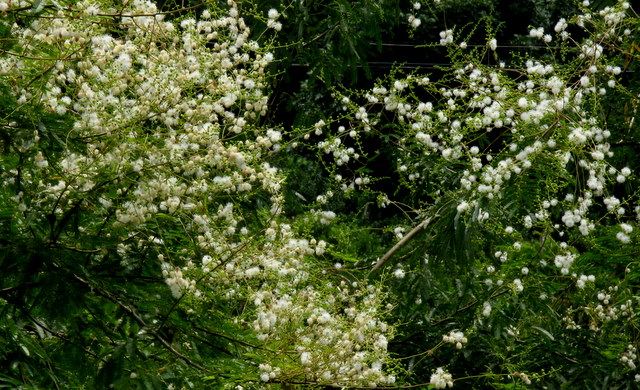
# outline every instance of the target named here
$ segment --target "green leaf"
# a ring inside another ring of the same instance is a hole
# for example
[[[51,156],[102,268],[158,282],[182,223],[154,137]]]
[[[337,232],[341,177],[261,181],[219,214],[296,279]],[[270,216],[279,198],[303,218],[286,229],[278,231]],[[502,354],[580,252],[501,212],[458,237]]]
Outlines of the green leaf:
[[[544,334],[546,336],[552,341],[555,341],[555,339],[553,335],[548,331],[540,327],[536,326],[532,326],[532,328],[537,330]]]
[[[41,6],[44,0],[35,0],[30,10],[31,13],[35,13],[41,10]]]

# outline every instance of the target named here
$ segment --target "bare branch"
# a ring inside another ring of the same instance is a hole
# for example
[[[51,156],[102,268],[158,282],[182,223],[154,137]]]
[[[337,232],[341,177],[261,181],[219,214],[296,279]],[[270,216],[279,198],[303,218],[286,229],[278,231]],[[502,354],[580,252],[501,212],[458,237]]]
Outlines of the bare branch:
[[[394,254],[408,242],[417,234],[421,231],[431,222],[432,218],[430,217],[423,221],[419,224],[407,234],[399,241],[383,256],[379,259],[372,269],[372,272],[378,269],[384,265]]]
[[[72,275],[75,279],[91,289],[95,293],[102,296],[115,303],[131,317],[141,326],[148,329],[150,334],[151,334],[159,341],[171,352],[189,365],[203,371],[208,371],[207,368],[193,361],[185,355],[178,351],[156,331],[148,327],[146,323],[138,313],[131,307],[122,302],[115,296],[111,293],[98,287],[92,285],[86,280],[75,274]]]

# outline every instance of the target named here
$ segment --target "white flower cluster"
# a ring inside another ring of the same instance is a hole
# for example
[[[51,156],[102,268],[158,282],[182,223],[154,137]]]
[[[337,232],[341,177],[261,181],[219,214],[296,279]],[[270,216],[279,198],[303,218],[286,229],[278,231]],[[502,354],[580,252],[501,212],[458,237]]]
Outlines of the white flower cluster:
[[[534,38],[542,39],[545,43],[548,43],[552,41],[552,36],[549,34],[544,34],[544,30],[543,26],[538,28],[534,28],[530,30],[530,36]]]
[[[453,379],[451,374],[445,371],[442,367],[438,367],[435,372],[431,375],[430,379],[430,383],[437,389],[443,389],[447,387],[453,387]]]
[[[640,216],[636,195],[622,197],[616,187],[633,179],[632,168],[613,166],[613,127],[607,125],[593,105],[614,88],[623,89],[620,64],[610,60],[626,28],[638,23],[629,19],[628,5],[621,1],[583,20],[591,28],[598,25],[608,31],[581,41],[570,36],[570,25],[582,18],[560,19],[553,29],[534,28],[529,31],[530,37],[549,43],[559,41],[558,45],[578,58],[579,67],[572,69],[535,59],[526,59],[507,70],[504,64],[493,67],[484,66],[480,61],[458,64],[454,75],[459,83],[433,84],[416,73],[403,78],[390,78],[351,102],[351,127],[387,133],[389,120],[398,128],[394,164],[407,189],[424,194],[424,188],[438,188],[428,193],[448,211],[450,205],[456,222],[472,223],[481,230],[487,226],[507,226],[502,237],[510,241],[495,251],[496,263],[482,263],[487,273],[481,276],[488,289],[504,286],[514,295],[535,290],[553,273],[564,275],[558,279],[567,284],[565,292],[595,301],[574,310],[585,310],[588,318],[590,330],[598,330],[603,322],[630,320],[635,306],[625,298],[617,305],[612,290],[591,295],[601,277],[594,270],[601,266],[581,256],[581,244],[573,246],[575,242],[588,242],[595,233],[613,236],[622,244],[635,244],[636,221],[628,216],[630,209]],[[444,29],[434,41],[463,58],[470,58],[465,42],[454,45],[454,31]],[[477,307],[478,323],[501,306],[500,300],[491,298]],[[450,377],[441,367],[431,378],[432,385],[442,389],[449,385]],[[534,293],[542,300],[555,301],[557,297],[544,288]],[[540,261],[524,263],[523,257],[530,257],[532,247],[540,249]],[[564,320],[568,329],[588,328],[567,315]],[[397,278],[405,277],[405,269],[399,267],[390,269]],[[436,207],[421,209],[416,205],[416,213],[431,215]],[[488,50],[498,50],[497,39],[488,39]],[[462,346],[453,333],[443,340]],[[522,208],[515,204],[521,200],[533,203]],[[510,75],[516,67],[522,69],[516,78]],[[530,383],[529,377],[523,376],[524,383]],[[356,149],[363,157],[369,153]],[[354,162],[340,161],[343,166]]]
[[[375,310],[380,304],[381,292],[372,286],[361,290],[356,283],[350,285],[343,281],[338,285],[328,284],[327,289],[328,296],[308,286],[297,290],[289,290],[291,294],[278,291],[260,290],[253,296],[257,311],[257,318],[254,322],[254,328],[263,342],[273,350],[273,346],[281,346],[292,347],[298,353],[303,377],[319,384],[332,384],[374,386],[378,383],[392,384],[396,379],[391,375],[385,375],[383,365],[387,357],[387,347],[391,329],[378,317],[380,313]],[[261,369],[265,377],[266,371]]]
[[[555,256],[554,261],[555,267],[560,268],[561,274],[565,275],[569,274],[569,270],[576,258],[576,254],[569,252],[564,252]]]
[[[270,9],[268,12],[267,27],[273,29],[279,32],[282,28],[282,26],[281,22],[276,21],[279,18],[280,14],[276,9]]]
[[[443,341],[446,343],[456,344],[455,345],[457,349],[462,349],[464,344],[468,341],[463,332],[459,331],[452,331],[448,334],[443,336]]]
[[[264,69],[272,59],[272,55],[257,53],[258,45],[248,40],[249,32],[234,3],[230,3],[229,15],[217,20],[183,19],[179,29],[172,23],[164,21],[154,3],[136,0],[123,9],[121,23],[123,34],[118,38],[108,35],[100,18],[78,18],[66,23],[63,10],[58,11],[55,18],[35,20],[19,33],[36,41],[81,51],[81,61],[58,61],[45,83],[40,101],[53,112],[63,114],[70,110],[75,114],[74,137],[97,140],[87,144],[86,153],[73,152],[61,157],[55,168],[39,152],[35,158],[37,167],[55,169],[63,179],[55,183],[44,183],[41,192],[47,195],[38,206],[47,211],[50,200],[64,206],[76,189],[85,192],[98,188],[101,177],[113,177],[119,185],[117,196],[136,195],[123,201],[113,210],[114,203],[102,195],[98,208],[106,215],[115,212],[115,225],[142,225],[158,212],[174,214],[202,209],[202,197],[193,195],[203,193],[252,191],[256,183],[273,194],[280,186],[275,180],[277,171],[266,165],[249,167],[245,152],[224,142],[225,135],[242,132],[247,123],[265,113],[267,98],[262,92]],[[15,93],[25,101],[35,98],[34,90],[15,85]],[[1,68],[10,73],[17,60],[11,56],[0,59]],[[195,215],[195,225],[200,230],[209,223],[206,216]],[[273,146],[259,143],[242,146],[250,151]],[[140,177],[131,189],[124,179],[133,175]],[[119,143],[102,143],[103,137],[121,138]],[[266,137],[275,143],[280,139],[272,130]],[[35,61],[28,63],[21,60],[20,68],[40,65]],[[77,6],[81,9],[96,6],[81,1]],[[39,56],[39,46],[24,47]],[[199,89],[202,93],[189,95],[191,89]],[[146,121],[150,122],[150,128],[139,127]],[[236,104],[239,99],[246,102],[243,107]],[[96,11],[107,15],[110,10],[104,9]],[[63,212],[59,206],[54,212]],[[233,225],[232,218],[226,218]]]
[[[521,379],[526,385],[530,385],[532,382],[528,375],[524,373],[518,372],[514,372],[513,375]]]
[[[386,346],[393,332],[381,318],[383,292],[369,286],[320,284],[320,290],[312,287],[316,271],[304,257],[324,254],[327,242],[295,237],[290,226],[278,221],[284,199],[280,171],[264,161],[263,153],[279,151],[283,140],[281,131],[254,126],[267,109],[267,69],[274,56],[250,39],[251,34],[234,1],[228,1],[226,13],[205,9],[197,19],[186,17],[169,22],[151,1],[135,0],[115,8],[88,1],[77,2],[72,10],[51,8],[49,17],[33,18],[27,26],[14,25],[12,33],[24,37],[23,56],[0,56],[0,73],[16,78],[11,90],[22,104],[42,104],[49,112],[67,116],[74,123],[65,140],[80,144],[55,156],[38,153],[39,132],[23,148],[32,151],[34,172],[22,172],[23,187],[35,194],[22,210],[42,219],[50,213],[60,220],[69,209],[78,208],[84,212],[77,229],[87,235],[116,232],[92,260],[101,261],[102,253],[114,250],[127,266],[142,253],[156,253],[160,270],[174,298],[188,294],[201,299],[213,296],[247,308],[236,322],[248,325],[274,354],[260,366],[259,378],[264,382],[292,374],[324,384],[340,383],[372,386],[396,380],[382,370],[389,357]],[[270,203],[269,218],[262,230],[252,231],[258,222],[248,224],[238,204],[253,201],[256,194]],[[298,366],[294,368],[284,352],[293,349],[301,355]],[[277,10],[267,12],[271,28],[280,29]],[[327,223],[336,217],[334,212],[320,211],[317,218]],[[357,153],[332,149],[347,162]],[[15,72],[43,74],[33,82]],[[61,233],[57,245],[65,245],[64,240],[79,240]],[[353,179],[353,186],[366,184],[368,178]],[[6,180],[18,173],[1,169]],[[59,61],[40,61],[38,58],[60,57]],[[24,202],[24,195],[15,198],[16,205]],[[86,16],[76,17],[77,10],[84,10]],[[247,299],[254,304],[252,309],[246,306]],[[70,52],[74,58],[63,59]]]
[[[489,302],[485,302],[483,305],[482,315],[485,317],[489,317],[491,315],[492,307],[490,303]]]
[[[489,48],[493,51],[496,51],[498,46],[497,44],[497,40],[494,38],[490,40],[489,40],[488,44]]]
[[[623,243],[629,243],[631,239],[629,235],[633,230],[632,226],[626,223],[621,223],[620,226],[622,230],[616,234],[616,238],[622,242]]]
[[[412,13],[412,14],[408,16],[408,21],[412,29],[414,29],[418,28],[421,24],[421,20]],[[420,2],[416,2],[412,4],[412,8],[413,12],[418,11],[420,10],[422,6]]]
[[[328,154],[332,154],[336,160],[336,164],[340,166],[348,163],[351,158],[353,158],[357,160],[360,156],[353,147],[347,147],[343,146],[341,138],[336,137],[331,141],[322,141],[318,143],[318,147],[323,151]]]
[[[446,30],[442,31],[439,34],[440,38],[439,42],[441,46],[445,46],[452,43],[453,41],[453,32],[450,28]]]
[[[421,20],[413,15],[411,15],[408,17],[408,21],[412,28],[416,29],[417,28],[421,25]]]
[[[582,289],[585,288],[587,282],[589,282],[594,283],[596,279],[594,275],[588,275],[588,276],[583,274],[576,280],[576,284],[578,288]]]
[[[268,364],[264,363],[259,365],[259,369],[261,373],[260,375],[260,379],[265,382],[267,382],[279,376],[281,372],[281,370],[279,367],[273,368]]]
[[[540,200],[538,209],[523,218],[523,232],[530,232],[538,226],[550,226],[561,238],[574,232],[584,236],[590,236],[597,229],[597,221],[590,218],[593,211],[603,205],[619,216],[626,215],[625,201],[613,197],[609,188],[611,182],[624,183],[631,174],[630,168],[615,170],[607,160],[613,156],[609,140],[611,133],[596,116],[591,116],[585,108],[589,99],[595,99],[617,84],[615,78],[621,72],[620,68],[606,61],[605,41],[586,40],[575,43],[575,52],[585,59],[584,70],[576,70],[577,82],[558,72],[554,66],[533,60],[525,60],[526,72],[515,82],[500,69],[470,63],[462,66],[454,72],[461,85],[433,88],[429,80],[415,75],[389,81],[389,85],[379,85],[365,95],[368,103],[357,112],[367,112],[367,119],[361,126],[375,127],[379,120],[377,111],[391,113],[406,131],[399,140],[399,155],[406,151],[405,158],[396,158],[399,175],[419,185],[440,176],[434,170],[425,175],[418,154],[464,165],[458,180],[459,188],[446,195],[457,200],[458,219],[463,215],[480,223],[499,217],[500,212],[486,211],[478,206],[487,200],[499,200],[491,204],[507,203],[505,189],[519,182],[522,176],[544,169],[562,182],[576,165],[584,174],[584,189],[578,196],[571,193],[552,193],[548,198]],[[629,14],[621,2],[602,11],[600,15],[609,26],[611,36],[603,36],[605,40],[614,40]],[[563,245],[553,259],[561,274],[568,275],[578,253]],[[495,131],[505,135],[498,139],[505,143],[500,150],[481,149],[470,135],[492,138]],[[623,244],[631,241],[632,223],[624,223],[616,236]],[[540,28],[530,30],[530,36],[550,43],[553,37]],[[453,30],[440,32],[440,45],[453,44]],[[554,28],[556,34],[565,33],[569,23],[562,18]],[[423,87],[434,101],[420,99],[423,95],[410,93]],[[546,162],[561,169],[542,168],[548,156],[556,156],[556,160]],[[502,251],[505,255],[524,246],[516,241],[511,249]],[[497,50],[497,40],[491,39],[488,44],[491,50]],[[526,267],[519,270],[523,276],[535,271]],[[576,277],[578,285],[583,288],[587,280]],[[514,282],[515,291],[522,291],[522,283]],[[444,170],[441,177],[451,177]]]
[[[613,295],[618,293],[618,286],[614,285],[596,293],[595,300],[584,308],[585,311],[590,318],[589,327],[592,331],[599,331],[602,325],[614,321],[619,321],[625,323],[633,319],[637,316],[636,307],[639,298],[635,297],[635,302],[631,299],[627,299],[617,303],[611,302],[617,298]]]
[[[620,358],[620,361],[626,365],[630,370],[632,370],[636,369],[638,357],[636,353],[637,352],[637,348],[633,345],[630,344]]]
[[[173,267],[167,263],[162,263],[162,273],[166,283],[170,287],[172,295],[176,298],[180,298],[186,291],[195,292],[196,288],[195,282],[194,280],[190,280],[184,277],[181,269],[177,267]]]

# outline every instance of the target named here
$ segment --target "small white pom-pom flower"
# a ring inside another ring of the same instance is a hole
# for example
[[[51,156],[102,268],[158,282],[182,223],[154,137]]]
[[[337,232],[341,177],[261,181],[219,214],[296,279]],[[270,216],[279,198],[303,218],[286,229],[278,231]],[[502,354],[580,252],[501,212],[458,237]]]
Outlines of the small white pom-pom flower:
[[[616,238],[620,241],[625,244],[630,242],[630,237],[624,233],[623,232],[619,232],[616,234]]]
[[[491,39],[488,44],[490,49],[493,51],[495,51],[497,48],[497,40],[495,39]]]
[[[441,366],[430,376],[430,383],[435,386],[436,389],[443,389],[447,387],[452,387],[453,385],[452,375],[444,370]]]
[[[483,308],[482,315],[485,317],[489,317],[491,313],[492,309],[491,305],[488,303],[484,303]]]

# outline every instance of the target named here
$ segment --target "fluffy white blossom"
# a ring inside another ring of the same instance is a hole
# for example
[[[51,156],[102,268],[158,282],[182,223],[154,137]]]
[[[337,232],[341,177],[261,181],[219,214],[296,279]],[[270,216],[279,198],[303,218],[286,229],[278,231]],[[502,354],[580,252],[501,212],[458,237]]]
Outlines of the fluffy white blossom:
[[[431,375],[430,379],[430,383],[437,389],[443,389],[447,387],[453,387],[453,380],[452,375],[445,371],[442,367],[438,367],[435,372]]]
[[[467,337],[465,337],[464,333],[460,331],[452,331],[448,334],[443,336],[443,341],[446,343],[450,343],[455,345],[457,349],[462,349],[463,345],[468,342],[467,341]]]
[[[494,39],[491,39],[488,43],[489,48],[493,51],[494,51],[498,48],[497,41],[494,37]]]

